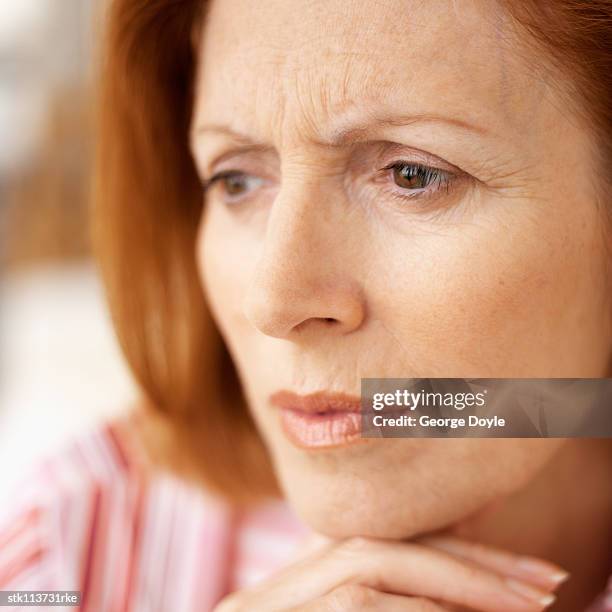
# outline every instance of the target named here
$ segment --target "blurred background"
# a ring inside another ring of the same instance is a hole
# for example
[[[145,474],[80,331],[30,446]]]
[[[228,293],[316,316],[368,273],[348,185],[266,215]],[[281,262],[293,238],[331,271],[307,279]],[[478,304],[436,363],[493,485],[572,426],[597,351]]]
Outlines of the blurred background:
[[[0,0],[0,500],[38,458],[61,445],[68,437],[126,409],[136,392],[118,349],[91,254],[89,231],[89,190],[92,149],[93,89],[98,33],[103,16],[103,0]]]

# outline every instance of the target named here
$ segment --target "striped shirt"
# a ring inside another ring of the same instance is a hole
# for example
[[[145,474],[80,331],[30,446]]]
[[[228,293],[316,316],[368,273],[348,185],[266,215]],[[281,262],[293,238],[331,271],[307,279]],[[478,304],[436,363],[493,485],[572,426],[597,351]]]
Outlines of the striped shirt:
[[[74,590],[83,592],[79,610],[90,612],[200,612],[210,610],[226,593],[254,584],[290,561],[309,532],[281,501],[272,501],[240,515],[218,498],[168,472],[146,470],[123,441],[117,429],[117,421],[110,421],[75,438],[60,452],[41,462],[25,481],[8,506],[0,509],[0,590]],[[74,607],[49,607],[53,611],[78,609]]]
[[[221,500],[168,472],[143,469],[144,462],[120,434],[117,421],[110,421],[76,438],[60,452],[40,463],[32,472],[11,501],[0,509],[0,590],[75,590],[83,593],[80,607],[52,607],[52,611],[123,612],[201,612],[211,610],[226,593],[258,583],[296,557],[309,531],[281,501],[271,501],[241,515]],[[610,593],[602,596],[589,612],[612,612],[612,581]]]

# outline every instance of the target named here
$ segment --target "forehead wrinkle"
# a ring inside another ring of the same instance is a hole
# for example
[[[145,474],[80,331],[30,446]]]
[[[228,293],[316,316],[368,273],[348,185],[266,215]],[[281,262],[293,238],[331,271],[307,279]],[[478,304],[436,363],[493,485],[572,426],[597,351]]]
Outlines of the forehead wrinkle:
[[[357,99],[371,91],[380,94],[381,87],[387,86],[380,79],[386,80],[374,64],[374,58],[380,58],[382,64],[389,57],[389,53],[376,49],[361,50],[354,37],[343,34],[322,34],[318,32],[305,38],[300,38],[287,47],[257,40],[247,45],[240,55],[258,59],[253,67],[259,76],[256,81],[252,115],[268,115],[264,120],[268,128],[272,126],[283,135],[288,135],[291,128],[311,137],[317,134],[319,126],[332,114],[354,104]],[[373,24],[365,23],[365,31]],[[367,35],[361,30],[360,38]],[[294,125],[288,118],[296,119]]]
[[[308,69],[302,74],[295,70],[292,81],[292,87],[294,94],[294,102],[290,107],[286,107],[288,111],[285,116],[286,128],[282,132],[297,138],[301,137],[307,139],[318,131],[318,126],[325,114],[329,112],[329,101],[327,93],[327,76],[324,71],[317,75],[314,69]],[[289,99],[290,92],[285,92],[285,99]]]
[[[377,120],[375,109],[381,108],[380,94],[381,88],[392,94],[396,88],[403,89],[403,94],[408,100],[411,96],[411,88],[404,84],[388,82],[371,62],[365,63],[359,61],[364,54],[360,53],[345,52],[335,55],[335,60],[328,64],[329,70],[322,71],[317,65],[306,71],[304,78],[296,80],[295,85],[297,103],[297,114],[303,119],[309,139],[325,145],[342,144],[334,141],[342,139],[340,133],[346,116],[355,111],[366,120]],[[393,123],[390,117],[388,123]]]
[[[330,128],[332,118],[337,121],[349,110],[361,110],[363,114],[372,114],[370,108],[388,103],[389,111],[394,107],[416,115],[428,113],[471,115],[473,110],[496,128],[510,125],[514,117],[507,113],[509,103],[522,96],[524,106],[532,96],[514,89],[513,69],[516,62],[500,48],[500,39],[512,36],[501,28],[503,21],[497,13],[486,21],[498,27],[477,30],[485,37],[478,35],[461,47],[477,63],[480,79],[472,86],[464,88],[459,75],[462,58],[454,51],[459,33],[455,32],[450,41],[406,37],[412,29],[396,41],[395,33],[377,45],[359,45],[359,41],[369,41],[368,30],[376,31],[377,19],[366,21],[353,39],[340,33],[336,36],[321,34],[319,30],[298,38],[286,47],[273,36],[245,38],[235,47],[220,39],[221,61],[204,62],[209,70],[208,90],[214,90],[211,110],[216,117],[260,139],[282,141],[296,137],[329,141],[358,137],[357,132],[345,136],[339,132],[347,126]],[[494,38],[496,52],[488,53],[490,41]],[[445,91],[449,92],[448,102],[440,104]],[[227,90],[236,92],[228,98]],[[494,104],[486,103],[486,95]]]
[[[319,39],[329,42],[330,36],[322,36],[310,39],[290,51],[274,49],[273,57],[265,62],[266,67],[271,69],[264,72],[267,77],[258,79],[256,100],[261,99],[265,111],[269,116],[265,122],[269,128],[278,133],[278,142],[295,138],[311,140],[318,134],[321,124],[326,123],[338,105],[344,106],[351,82],[355,78],[351,76],[351,61],[354,55],[361,56],[365,54],[338,49],[332,49],[323,45],[319,47],[323,57],[310,58],[304,63],[304,55],[298,52],[301,46],[311,48]],[[253,114],[258,115],[256,107]]]
[[[330,123],[330,119],[338,114],[338,110],[353,105],[353,98],[350,94],[351,84],[357,78],[361,84],[364,78],[351,76],[350,60],[345,56],[337,58],[333,65],[344,64],[338,71],[321,70],[319,65],[297,67],[291,64],[285,66],[284,74],[279,78],[280,86],[274,89],[275,94],[271,105],[269,94],[266,99],[268,106],[274,108],[273,117],[265,123],[276,132],[278,142],[299,140],[313,142],[320,140],[323,127]],[[365,85],[358,88],[363,91]]]

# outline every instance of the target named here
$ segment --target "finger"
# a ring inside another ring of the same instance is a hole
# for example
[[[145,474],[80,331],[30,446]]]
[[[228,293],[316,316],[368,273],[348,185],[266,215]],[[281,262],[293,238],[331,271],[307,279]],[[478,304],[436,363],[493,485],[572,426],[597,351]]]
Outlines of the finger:
[[[420,544],[395,542],[365,538],[359,538],[337,548],[346,556],[346,547],[353,562],[357,561],[357,567],[352,569],[358,582],[377,589],[394,593],[425,597],[459,605],[486,612],[511,612],[543,610],[554,601],[554,596],[519,581],[502,577],[498,574],[472,564],[467,564],[453,556]],[[344,566],[339,571],[346,571]]]
[[[419,542],[454,555],[460,558],[474,562],[506,576],[511,576],[540,587],[548,591],[553,590],[568,578],[570,574],[555,564],[532,556],[521,556],[496,548],[450,536],[428,536],[418,539]]]
[[[290,610],[294,612],[408,612],[444,612],[444,608],[430,600],[402,596],[381,592],[371,588],[360,585],[347,584],[339,586],[315,601],[310,602]]]
[[[554,596],[515,579],[505,579],[498,574],[463,561],[447,553],[420,544],[396,542],[366,538],[352,538],[322,550],[286,568],[268,580],[250,590],[237,595],[245,607],[233,609],[266,610],[291,608],[319,598],[342,584],[358,584],[393,594],[426,598],[459,605],[483,612],[540,612],[554,601]]]
[[[292,558],[295,560],[301,559],[310,555],[324,548],[329,547],[337,541],[316,532],[312,532],[306,536],[298,547],[298,553]]]

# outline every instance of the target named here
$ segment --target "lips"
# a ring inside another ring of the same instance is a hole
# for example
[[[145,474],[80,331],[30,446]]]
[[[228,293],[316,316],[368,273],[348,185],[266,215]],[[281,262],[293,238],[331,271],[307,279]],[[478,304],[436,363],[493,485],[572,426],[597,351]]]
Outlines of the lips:
[[[306,449],[318,449],[344,446],[360,440],[361,426],[361,406],[359,397],[341,393],[318,392],[306,395],[300,395],[284,389],[273,394],[270,398],[270,403],[278,409],[282,429],[290,441],[298,447]]]

